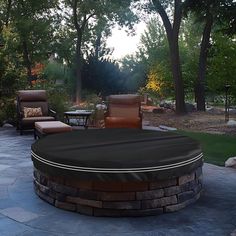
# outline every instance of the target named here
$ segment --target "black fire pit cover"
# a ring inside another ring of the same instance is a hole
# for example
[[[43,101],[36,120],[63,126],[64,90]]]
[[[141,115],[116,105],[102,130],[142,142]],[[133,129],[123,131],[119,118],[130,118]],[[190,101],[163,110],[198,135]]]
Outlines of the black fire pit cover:
[[[35,142],[32,146],[32,159],[35,167],[45,173],[57,176],[74,176],[84,180],[117,180],[121,181],[134,180],[149,181],[161,179],[167,179],[180,176],[191,172],[202,165],[202,152],[198,142],[188,137],[169,132],[160,132],[148,130],[130,129],[90,129],[50,135]]]

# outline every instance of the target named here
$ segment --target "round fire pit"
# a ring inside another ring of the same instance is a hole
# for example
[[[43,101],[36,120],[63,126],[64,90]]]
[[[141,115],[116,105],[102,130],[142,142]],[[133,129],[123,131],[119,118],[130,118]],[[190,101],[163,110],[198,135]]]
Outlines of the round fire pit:
[[[35,190],[39,197],[57,207],[72,211],[76,211],[83,214],[98,216],[135,216],[152,215],[176,211],[199,199],[202,186],[202,152],[199,143],[189,137],[178,135],[173,133],[131,129],[103,129],[101,130],[82,130],[66,133],[51,135],[39,140],[32,145],[32,158],[34,165],[34,178]]]

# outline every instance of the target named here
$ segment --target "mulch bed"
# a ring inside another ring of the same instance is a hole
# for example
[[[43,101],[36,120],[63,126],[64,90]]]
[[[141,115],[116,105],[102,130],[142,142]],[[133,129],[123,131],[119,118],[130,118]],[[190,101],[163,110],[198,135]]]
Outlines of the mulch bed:
[[[210,133],[214,133],[225,134],[236,135],[236,126],[227,126],[225,119],[224,113],[222,111],[219,115],[219,112],[215,113],[205,112],[192,112],[185,115],[177,115],[171,110],[167,110],[162,113],[155,113],[146,110],[143,113],[144,122],[151,126],[156,126],[163,125],[183,130],[203,132]],[[236,115],[230,115],[230,119],[236,120]]]

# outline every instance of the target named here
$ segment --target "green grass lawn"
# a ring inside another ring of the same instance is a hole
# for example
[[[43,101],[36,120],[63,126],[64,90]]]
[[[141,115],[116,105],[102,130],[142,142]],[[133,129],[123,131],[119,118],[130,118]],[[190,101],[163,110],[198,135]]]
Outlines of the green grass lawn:
[[[236,156],[236,137],[234,136],[225,135],[211,134],[193,132],[179,131],[177,132],[187,136],[188,136],[197,140],[200,142],[203,150],[205,163],[206,162],[222,166],[224,166],[225,161],[230,157],[232,157]]]

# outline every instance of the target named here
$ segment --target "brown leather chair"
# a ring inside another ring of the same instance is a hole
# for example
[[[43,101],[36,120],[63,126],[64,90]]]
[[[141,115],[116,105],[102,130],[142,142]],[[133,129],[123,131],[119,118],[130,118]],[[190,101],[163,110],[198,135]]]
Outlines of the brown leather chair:
[[[108,98],[108,109],[106,114],[105,115],[105,127],[108,128],[142,128],[142,114],[140,109],[141,107],[141,97],[137,95],[127,94],[125,95],[110,95]]]
[[[34,129],[34,123],[37,121],[52,121],[56,120],[56,113],[50,109],[49,110],[46,92],[45,90],[19,90],[17,94],[17,129],[19,129],[21,135],[23,132],[23,130],[32,129]],[[39,116],[25,117],[24,110],[24,108],[38,108],[40,107],[41,109],[41,113],[43,113]]]

